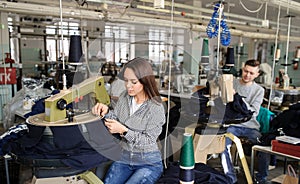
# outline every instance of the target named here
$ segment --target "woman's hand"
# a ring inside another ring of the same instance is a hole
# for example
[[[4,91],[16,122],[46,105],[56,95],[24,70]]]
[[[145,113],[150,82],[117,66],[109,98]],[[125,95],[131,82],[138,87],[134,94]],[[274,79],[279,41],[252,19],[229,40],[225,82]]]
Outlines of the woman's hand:
[[[110,119],[105,119],[105,126],[108,128],[109,132],[113,134],[114,133],[118,133],[122,134],[128,131],[128,128],[116,120]]]
[[[92,109],[92,113],[96,115],[100,115],[99,116],[103,117],[108,113],[109,109],[107,105],[101,103],[97,103]]]

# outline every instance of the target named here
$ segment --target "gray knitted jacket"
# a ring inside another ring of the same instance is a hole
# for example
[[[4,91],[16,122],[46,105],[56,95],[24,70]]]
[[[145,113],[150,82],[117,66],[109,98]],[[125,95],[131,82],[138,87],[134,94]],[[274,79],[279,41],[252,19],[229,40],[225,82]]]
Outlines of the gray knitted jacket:
[[[249,128],[251,128],[259,130],[260,126],[259,122],[256,119],[257,116],[259,112],[260,107],[263,101],[264,94],[264,90],[263,87],[262,87],[255,82],[253,80],[253,84],[249,86],[241,85],[238,79],[235,79],[233,85],[234,88],[237,93],[245,98],[243,99],[245,103],[246,103],[249,110],[254,111],[254,113],[251,119],[248,121],[244,123],[235,125],[236,126],[241,126]]]
[[[107,118],[117,119],[121,123],[128,127],[128,131],[126,135],[122,138],[120,142],[123,149],[134,152],[147,152],[158,151],[157,139],[160,134],[162,130],[162,127],[165,122],[165,113],[163,105],[152,100],[148,100],[143,103],[140,107],[134,114],[130,116],[130,111],[131,99],[133,98],[128,95],[127,91],[122,92],[116,105],[113,111],[108,111]]]

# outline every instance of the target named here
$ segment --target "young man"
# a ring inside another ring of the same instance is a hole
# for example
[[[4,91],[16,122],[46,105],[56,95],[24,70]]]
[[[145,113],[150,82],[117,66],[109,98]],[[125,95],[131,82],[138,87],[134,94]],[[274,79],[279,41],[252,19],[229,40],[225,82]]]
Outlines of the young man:
[[[261,135],[259,131],[260,125],[256,118],[259,112],[260,107],[263,101],[264,93],[264,89],[253,80],[259,76],[260,66],[260,62],[256,60],[247,60],[242,70],[242,75],[240,79],[235,79],[233,83],[233,87],[235,92],[244,97],[244,101],[246,104],[249,110],[254,111],[252,118],[248,121],[240,124],[235,124],[228,127],[227,132],[231,133],[236,136],[243,136],[247,138],[254,143],[257,143],[257,140]],[[224,151],[221,155],[222,164],[224,171],[231,181],[231,183],[237,183],[237,178],[235,174],[230,153],[230,149],[232,142],[228,137],[226,140],[226,146]]]

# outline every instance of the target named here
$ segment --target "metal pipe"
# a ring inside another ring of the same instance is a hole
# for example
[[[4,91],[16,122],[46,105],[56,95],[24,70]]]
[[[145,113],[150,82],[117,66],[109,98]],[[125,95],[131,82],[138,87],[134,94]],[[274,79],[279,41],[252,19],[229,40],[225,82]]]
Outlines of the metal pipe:
[[[285,65],[285,74],[287,74],[287,69],[288,61],[289,47],[290,33],[290,29],[288,28],[287,40],[286,45],[286,50]],[[288,24],[290,27],[291,21],[291,16],[289,16],[288,19]]]
[[[62,57],[63,73],[63,77],[62,75],[63,83],[63,90],[66,90],[67,88],[67,81],[65,71],[65,59],[64,61],[65,55],[64,50],[64,46],[63,41],[64,43],[63,36],[63,17],[62,19],[63,13],[62,4],[62,0],[60,0],[60,23],[61,37],[61,41],[62,53]]]
[[[0,7],[1,11],[9,12],[24,13],[40,15],[42,14],[44,15],[59,16],[59,8],[55,7],[51,7],[51,9],[47,6],[40,5],[36,5],[24,3],[5,2],[6,4],[6,8]],[[122,22],[138,24],[150,25],[154,25],[166,27],[169,24],[165,20],[149,18],[139,17],[134,17],[130,18],[120,17],[114,14],[109,17],[107,21],[112,22]],[[95,20],[99,20],[98,12],[93,11],[81,10],[76,10],[69,8],[64,8],[63,16],[66,18],[82,18],[81,15],[83,14],[89,16],[85,16],[85,19]],[[251,38],[266,39],[270,39],[275,40],[275,34],[273,33],[269,34],[265,33],[261,33],[245,31],[241,30],[231,29],[230,31],[232,35],[237,36],[241,36]],[[191,25],[190,23],[180,22],[175,22],[177,23],[173,26],[179,28],[190,29]],[[201,31],[206,32],[206,26],[200,25],[196,25],[197,23],[193,24],[192,23],[193,31]],[[297,42],[300,42],[300,37],[296,36],[290,36],[290,40]],[[279,40],[285,40],[288,38],[284,35],[280,35]],[[71,11],[71,10],[75,12],[75,15],[67,14],[65,13]],[[115,4],[119,5],[123,5],[127,3],[115,2]],[[103,2],[100,0],[88,0],[90,1]],[[105,2],[111,2],[109,1],[102,1]]]
[[[56,7],[51,7],[49,12],[49,5],[40,5],[24,3],[18,2],[19,3],[9,2],[5,2],[6,7],[1,10],[6,11],[5,9],[10,9],[11,12],[18,11],[25,9],[27,9],[27,13],[31,15],[36,14],[37,11],[39,15],[47,15],[56,16],[60,13],[56,10]],[[99,13],[90,8],[88,9],[84,8],[80,8],[80,10],[72,8],[65,7],[64,17],[79,18],[78,14],[90,15],[85,17],[85,19],[99,19],[98,14]],[[246,22],[242,21],[227,19],[227,23],[231,22],[237,24],[244,24],[247,22],[250,24],[249,21],[254,22],[251,26],[256,26],[262,28],[262,24],[257,24],[257,22],[262,22],[263,19],[254,18],[246,16],[224,12],[227,17],[232,17],[244,20],[246,20]],[[212,13],[212,10],[203,8],[200,8],[184,4],[174,3],[174,6],[178,8],[183,8],[210,14]],[[88,2],[99,3],[104,3],[118,6],[127,7],[131,5],[128,3],[119,2],[106,0],[87,0]],[[137,5],[137,9],[147,10],[151,11],[168,13],[169,10],[156,9],[152,7],[143,6],[141,5]],[[186,16],[195,17],[193,18],[209,19],[208,16],[198,15],[190,13],[187,13]],[[295,10],[295,7],[300,7],[299,3],[291,1],[291,5],[296,6],[290,9]],[[300,26],[291,25],[291,29],[300,29]],[[275,0],[268,0],[275,5],[279,3]],[[151,2],[151,0],[140,0],[146,3]],[[276,25],[276,22],[270,21],[270,25]],[[170,2],[165,2],[165,6],[170,6]],[[282,24],[281,27],[284,28],[288,27],[288,25]],[[74,15],[71,15],[70,11],[74,11]],[[176,16],[182,12],[175,12]],[[110,9],[109,12],[114,12],[114,10]],[[288,3],[284,1],[283,3]],[[38,3],[42,3],[41,1]],[[32,1],[35,2],[37,1]],[[129,13],[131,12],[126,12]]]
[[[222,32],[221,27],[221,21],[223,13],[224,6],[222,2],[221,4],[220,2],[218,12],[219,13],[218,20],[218,25],[219,31],[218,29],[217,46],[217,61],[215,62],[219,63],[220,59],[219,60],[220,55],[219,57],[220,53],[220,40],[221,30]],[[219,68],[217,68],[216,73],[216,77],[218,77],[219,73]]]
[[[232,22],[240,24],[245,24],[250,21],[255,22],[256,26],[261,27],[263,27],[262,24],[263,19],[260,19],[242,15],[238,14],[228,13],[229,12],[224,12],[224,15],[227,17],[232,17],[248,21],[246,22],[228,19],[227,22],[228,23]],[[189,5],[177,3],[175,3],[174,7],[181,8],[196,11],[198,11],[204,13],[212,14],[213,10],[208,9],[204,8],[196,7]],[[299,9],[294,9],[296,12],[299,11],[300,7],[300,3],[295,3],[293,4],[297,7],[299,7]],[[140,1],[149,3],[153,3],[153,1],[151,0],[140,0]],[[278,23],[274,21],[269,21],[270,25],[275,25]],[[185,14],[197,18],[198,16],[199,15],[192,14]],[[293,27],[291,28],[299,29],[300,27],[295,25],[290,27]],[[165,6],[170,6],[170,4],[169,2],[165,2]],[[288,27],[288,25],[283,24],[280,26],[284,27]],[[158,11],[160,10],[154,9],[151,11]],[[257,0],[251,0],[254,1],[257,3]],[[257,24],[257,22],[260,22],[260,24]],[[263,0],[262,3],[265,3]],[[276,6],[278,3],[277,1]],[[95,1],[97,1],[97,0],[93,0]],[[139,8],[139,7],[140,6],[136,7]],[[276,0],[275,1],[276,3]]]

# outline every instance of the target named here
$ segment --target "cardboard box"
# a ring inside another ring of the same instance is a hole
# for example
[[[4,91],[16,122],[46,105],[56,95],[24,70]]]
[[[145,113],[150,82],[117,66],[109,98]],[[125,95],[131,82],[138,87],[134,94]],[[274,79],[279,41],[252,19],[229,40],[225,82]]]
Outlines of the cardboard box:
[[[221,153],[225,150],[225,140],[226,138],[224,134],[220,135],[203,135],[195,134],[193,142],[194,146],[194,150],[195,162],[197,163],[201,162],[202,163],[206,163],[208,154]]]
[[[298,157],[300,157],[300,145],[295,145],[281,142],[277,140],[272,140],[271,145],[272,143],[272,151],[274,151],[290,155]]]
[[[223,103],[228,103],[233,101],[233,75],[231,74],[224,74],[220,76],[219,83],[221,92],[221,96]]]

